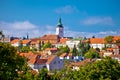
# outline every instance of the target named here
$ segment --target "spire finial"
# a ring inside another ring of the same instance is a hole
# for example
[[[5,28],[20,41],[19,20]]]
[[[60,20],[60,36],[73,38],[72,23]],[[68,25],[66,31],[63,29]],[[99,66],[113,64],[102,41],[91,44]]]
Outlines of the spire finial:
[[[57,27],[63,27],[62,24],[61,17],[60,17],[58,22]]]

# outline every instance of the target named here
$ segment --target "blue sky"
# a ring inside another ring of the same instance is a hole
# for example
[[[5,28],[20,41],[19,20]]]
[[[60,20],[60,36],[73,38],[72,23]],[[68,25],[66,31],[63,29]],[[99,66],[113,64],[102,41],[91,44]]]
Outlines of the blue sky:
[[[65,32],[65,36],[72,36],[76,37],[83,36],[90,37],[94,35],[94,36],[99,37],[103,37],[107,35],[120,35],[120,0],[0,0],[0,30],[2,30],[3,31],[5,35],[16,36],[22,37],[26,35],[27,31],[29,33],[30,37],[37,37],[41,36],[45,34],[55,34],[55,29],[58,22],[59,17],[63,18],[62,19],[62,22],[64,26]]]

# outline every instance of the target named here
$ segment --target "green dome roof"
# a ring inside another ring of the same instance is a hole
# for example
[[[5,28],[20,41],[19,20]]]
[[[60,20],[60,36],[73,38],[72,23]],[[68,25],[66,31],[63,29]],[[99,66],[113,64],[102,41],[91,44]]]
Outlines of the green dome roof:
[[[59,18],[59,23],[58,21],[57,27],[63,27],[61,20],[61,18]]]

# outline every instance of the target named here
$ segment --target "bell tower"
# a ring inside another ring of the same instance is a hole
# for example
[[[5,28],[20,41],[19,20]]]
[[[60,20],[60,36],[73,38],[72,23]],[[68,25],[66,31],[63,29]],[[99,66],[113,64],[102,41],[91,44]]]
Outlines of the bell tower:
[[[58,36],[62,38],[63,36],[64,38],[64,28],[61,21],[61,19],[60,17],[56,28],[56,35],[60,35]]]

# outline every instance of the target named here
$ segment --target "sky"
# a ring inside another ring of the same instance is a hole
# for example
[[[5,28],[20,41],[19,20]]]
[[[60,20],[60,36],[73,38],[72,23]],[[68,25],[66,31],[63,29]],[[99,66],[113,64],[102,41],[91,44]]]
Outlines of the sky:
[[[44,35],[47,34],[55,34],[55,32],[56,26],[60,17],[62,18],[62,23],[64,27],[64,36],[67,37],[93,37],[91,36],[100,37],[104,37],[108,35],[120,35],[120,0],[0,0],[0,30],[2,30],[5,35],[8,36],[24,37],[28,33],[31,38],[35,37],[39,37]]]

